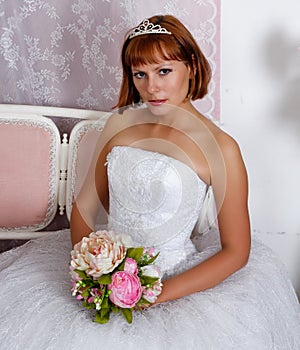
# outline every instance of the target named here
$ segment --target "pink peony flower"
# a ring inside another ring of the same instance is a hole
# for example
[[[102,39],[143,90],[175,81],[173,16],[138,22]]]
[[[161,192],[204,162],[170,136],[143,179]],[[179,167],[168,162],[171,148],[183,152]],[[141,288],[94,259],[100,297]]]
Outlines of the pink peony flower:
[[[127,237],[117,236],[113,232],[101,231],[93,232],[87,237],[83,237],[81,241],[75,245],[71,253],[72,258],[71,262],[71,266],[75,269],[87,272],[86,274],[97,278],[114,270],[114,268],[120,264],[125,257],[127,249],[126,248],[127,245],[125,241]]]
[[[158,280],[151,286],[147,288],[145,285],[143,288],[143,299],[144,299],[150,303],[154,303],[157,299],[157,297],[161,294],[162,290],[162,284],[160,280]]]
[[[124,271],[129,272],[127,273],[135,274],[135,276],[138,272],[138,269],[136,260],[135,260],[131,258],[126,258],[124,267]]]
[[[142,293],[142,289],[140,281],[137,275],[124,271],[118,271],[112,275],[112,282],[107,286],[110,291],[109,298],[111,302],[118,306],[122,308],[130,308],[134,307],[141,297]]]

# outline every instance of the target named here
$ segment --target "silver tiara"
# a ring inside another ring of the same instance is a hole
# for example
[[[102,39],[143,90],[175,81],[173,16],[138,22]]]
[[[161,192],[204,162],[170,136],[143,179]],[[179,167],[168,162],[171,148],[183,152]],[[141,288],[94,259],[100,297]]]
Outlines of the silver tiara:
[[[141,24],[132,30],[129,34],[128,38],[131,39],[137,36],[147,34],[173,34],[164,28],[159,25],[160,24],[155,24],[151,23],[148,19],[145,19]]]

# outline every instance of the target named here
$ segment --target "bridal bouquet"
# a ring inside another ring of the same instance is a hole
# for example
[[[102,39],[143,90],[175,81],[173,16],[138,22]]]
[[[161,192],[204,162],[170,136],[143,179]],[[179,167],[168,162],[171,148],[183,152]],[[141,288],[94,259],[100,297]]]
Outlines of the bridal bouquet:
[[[128,323],[132,323],[132,311],[135,309],[141,309],[149,304],[154,303],[162,290],[161,275],[159,267],[153,264],[158,255],[153,248],[137,247],[129,247],[130,243],[127,236],[117,235],[111,231],[102,230],[90,233],[89,237],[84,237],[79,243],[75,244],[71,254],[71,261],[70,266],[72,285],[72,295],[83,302],[83,305],[89,309],[96,309],[96,313],[95,322],[102,324],[108,322],[111,312],[117,313],[120,311],[124,316]]]

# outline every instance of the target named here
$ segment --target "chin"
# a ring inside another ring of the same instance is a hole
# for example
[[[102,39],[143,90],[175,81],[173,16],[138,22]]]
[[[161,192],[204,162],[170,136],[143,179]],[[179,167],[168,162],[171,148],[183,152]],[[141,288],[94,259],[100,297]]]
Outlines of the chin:
[[[146,103],[146,104],[148,108],[151,112],[153,115],[157,116],[161,116],[169,114],[174,108],[176,106],[171,105],[167,103],[164,103],[160,105],[157,105],[155,106],[149,103]]]

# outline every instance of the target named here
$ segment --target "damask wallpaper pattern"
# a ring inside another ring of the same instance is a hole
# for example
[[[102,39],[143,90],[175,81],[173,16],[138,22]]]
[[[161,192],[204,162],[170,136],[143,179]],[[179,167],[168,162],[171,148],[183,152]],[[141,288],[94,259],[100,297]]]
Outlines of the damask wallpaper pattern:
[[[173,0],[119,0],[0,0],[0,103],[57,106],[109,111],[116,102],[121,80],[120,51],[126,32],[145,18],[155,14],[172,14],[179,18],[190,30],[209,59],[213,70],[213,80],[210,87],[210,93],[204,100],[194,103],[209,117],[218,120],[220,116],[219,107],[220,62],[219,58],[220,16],[220,0],[189,0],[185,1]]]

